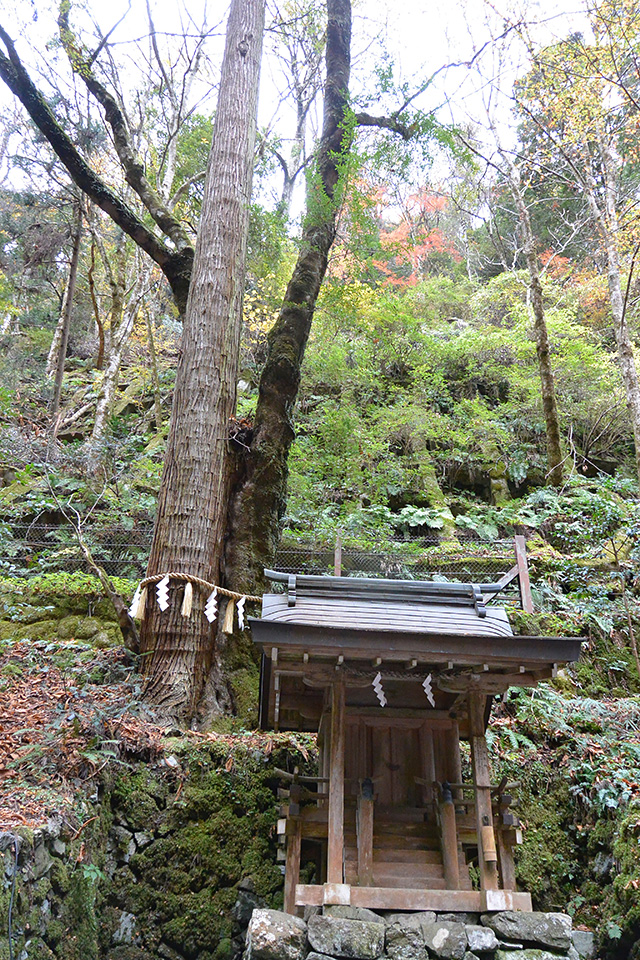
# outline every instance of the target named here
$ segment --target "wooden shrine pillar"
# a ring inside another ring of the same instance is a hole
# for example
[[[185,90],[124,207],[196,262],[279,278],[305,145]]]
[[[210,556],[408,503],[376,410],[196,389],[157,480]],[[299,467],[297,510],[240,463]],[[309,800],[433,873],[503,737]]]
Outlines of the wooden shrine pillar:
[[[496,844],[493,823],[489,764],[484,722],[486,701],[486,695],[478,692],[469,692],[469,708],[470,740],[473,776],[475,791],[476,820],[480,879],[482,890],[495,890],[499,888],[498,880]]]
[[[357,805],[357,818],[356,823],[357,843],[358,885],[368,887],[373,885],[373,846],[374,824],[374,790],[373,783],[370,779],[366,779],[361,782]]]
[[[449,783],[462,783],[462,770],[460,748],[459,727],[458,723],[454,719],[449,729],[445,731],[446,759],[446,777]],[[454,801],[458,802],[462,800],[462,790],[459,788],[453,788],[453,797]]]
[[[344,680],[338,679],[331,686],[331,727],[329,765],[328,835],[327,851],[327,884],[343,884],[344,834],[344,790],[345,758],[345,687]]]
[[[300,868],[301,842],[301,822],[299,818],[292,818],[291,823],[292,830],[287,839],[284,892],[284,912],[295,916],[296,910],[295,900],[296,886],[299,880]]]
[[[439,815],[441,838],[441,844],[445,885],[448,890],[459,890],[459,871],[458,848],[455,808],[450,788],[446,788],[443,792],[442,800],[439,806]]]

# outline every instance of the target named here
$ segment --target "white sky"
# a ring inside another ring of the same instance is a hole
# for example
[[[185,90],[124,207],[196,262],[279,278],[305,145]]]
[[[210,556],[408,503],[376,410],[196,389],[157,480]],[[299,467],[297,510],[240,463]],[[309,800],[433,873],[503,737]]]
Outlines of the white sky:
[[[542,44],[585,26],[580,0],[571,0],[562,10],[554,0],[467,0],[354,0],[354,91],[367,82],[373,62],[379,57],[381,47],[373,38],[385,32],[385,45],[395,64],[398,79],[414,85],[446,64],[468,61],[490,37],[501,32],[504,20],[518,16],[511,11],[521,1],[527,21],[538,21],[533,33]],[[45,90],[48,70],[68,76],[68,64],[54,43],[57,0],[0,0],[0,21],[13,37],[38,86]],[[441,73],[431,89],[415,103],[427,110],[442,105],[441,117],[459,122],[483,119],[482,81],[460,66]],[[197,93],[202,96],[209,94],[222,48],[227,0],[185,0],[181,23],[188,24],[189,15],[199,26],[206,3],[208,25],[220,24],[208,47],[211,67]],[[136,52],[132,39],[147,33],[145,0],[131,0],[131,10],[110,38],[117,56],[127,63],[126,69],[134,79]],[[95,17],[104,33],[109,30],[129,7],[128,0],[86,0],[87,15]],[[264,60],[259,122],[264,126],[273,118],[277,68],[272,62]],[[177,0],[151,0],[156,30],[180,33],[181,26]],[[505,132],[511,123],[506,95],[518,68],[509,76],[501,76],[500,85],[506,93],[497,97],[498,113]],[[493,67],[490,49],[482,57],[483,75],[490,78]],[[12,99],[4,85],[0,83],[0,109],[8,109]],[[215,100],[210,96],[203,109],[212,110]],[[85,92],[78,86],[80,97]]]

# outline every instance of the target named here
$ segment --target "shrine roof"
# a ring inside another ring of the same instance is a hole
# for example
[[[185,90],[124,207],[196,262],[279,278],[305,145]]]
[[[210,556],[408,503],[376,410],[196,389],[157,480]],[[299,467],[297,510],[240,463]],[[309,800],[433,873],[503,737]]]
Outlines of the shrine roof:
[[[556,673],[559,665],[579,659],[581,640],[577,638],[514,635],[505,608],[491,605],[503,584],[473,584],[304,575],[265,571],[280,592],[264,593],[261,619],[250,618],[253,640],[263,651],[261,690],[261,725],[297,729],[317,729],[323,701],[322,690],[336,680],[338,670],[347,685],[347,703],[350,710],[375,708],[376,700],[370,684],[378,671],[392,704],[422,714],[428,708],[423,687],[425,675],[432,678],[437,710],[448,711],[457,697],[470,688],[489,694],[502,693],[511,685],[532,686]]]
[[[503,607],[486,605],[502,589],[500,584],[476,584],[302,575],[266,570],[267,577],[285,588],[286,592],[264,593],[261,619],[251,619],[254,641],[265,649],[277,646],[282,649],[306,647],[310,657],[344,653],[359,658],[384,649],[385,659],[405,656],[426,659],[433,656],[469,663],[493,661],[546,662],[570,661],[579,658],[580,642],[574,638],[514,636],[506,611]]]

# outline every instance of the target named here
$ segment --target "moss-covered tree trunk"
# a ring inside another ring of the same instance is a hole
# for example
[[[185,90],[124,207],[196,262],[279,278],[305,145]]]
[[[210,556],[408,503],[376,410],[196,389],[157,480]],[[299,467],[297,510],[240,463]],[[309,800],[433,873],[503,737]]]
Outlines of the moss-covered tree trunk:
[[[73,302],[80,256],[83,213],[81,200],[77,199],[76,204],[73,232],[73,240],[68,279],[61,309],[61,315],[56,328],[47,361],[46,376],[55,376],[53,394],[50,407],[52,423],[54,434],[57,429],[58,417],[68,339],[73,310]]]
[[[336,235],[342,185],[354,135],[353,118],[349,111],[349,88],[351,32],[351,0],[327,0],[326,73],[322,132],[307,190],[307,202],[299,253],[277,321],[269,334],[267,358],[261,376],[253,435],[247,447],[236,446],[234,480],[230,495],[223,577],[226,586],[239,592],[260,593],[264,583],[263,569],[273,563],[280,535],[280,521],[286,506],[288,458],[294,436],[292,414],[299,387],[302,363],[318,295],[327,268],[329,253]],[[227,709],[239,710],[238,695],[244,696],[242,678],[252,654],[246,637],[236,633],[229,639],[219,627],[201,711],[203,718]]]
[[[548,480],[555,486],[561,486],[563,478],[563,458],[554,377],[551,361],[550,347],[543,302],[543,297],[539,263],[535,240],[528,208],[523,194],[519,172],[513,163],[503,154],[507,164],[510,188],[517,210],[529,275],[531,303],[534,321],[533,326],[541,388],[541,395],[545,425],[547,448]]]
[[[217,108],[177,374],[168,442],[148,571],[149,575],[176,570],[219,582],[227,509],[229,481],[228,430],[235,407],[245,265],[255,141],[257,100],[265,8],[264,0],[233,0],[230,10]],[[166,715],[184,719],[192,714],[208,669],[211,650],[211,629],[202,612],[202,597],[197,593],[192,616],[182,618],[175,586],[170,607],[163,614],[150,596],[141,632],[146,697]]]

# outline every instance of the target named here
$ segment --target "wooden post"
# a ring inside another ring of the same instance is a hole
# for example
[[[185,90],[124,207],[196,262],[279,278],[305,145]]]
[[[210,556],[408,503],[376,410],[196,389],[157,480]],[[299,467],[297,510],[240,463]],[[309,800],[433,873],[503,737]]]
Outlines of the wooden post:
[[[499,827],[497,833],[497,841],[499,869],[503,890],[516,891],[515,868],[513,854],[511,847],[506,841],[503,828]]]
[[[524,537],[519,535],[515,537],[515,554],[518,571],[518,576],[522,609],[527,613],[533,613],[533,606],[526,553],[526,542]]]
[[[301,843],[301,822],[298,818],[289,820],[293,831],[287,837],[284,894],[284,911],[289,914],[295,915],[296,911],[295,898],[296,886],[299,880]]]
[[[434,802],[435,796],[434,789],[434,783],[436,779],[434,755],[433,734],[431,729],[424,723],[420,728],[420,739],[423,767],[423,776],[425,781],[424,790],[425,801],[430,807],[429,815],[435,818],[435,809]]]
[[[446,754],[446,777],[449,782],[454,783],[462,783],[462,772],[459,737],[459,727],[457,721],[452,721],[451,728],[445,731]],[[453,789],[453,799],[457,802],[462,801],[462,792],[460,788]]]
[[[450,789],[446,789],[442,801],[439,806],[441,839],[445,885],[448,890],[459,890],[459,871],[458,850],[455,809]]]
[[[485,733],[485,715],[486,695],[478,692],[469,692],[469,713],[471,756],[476,799],[476,822],[481,890],[498,890],[497,856],[495,850],[495,838],[493,832],[493,826],[490,771]]]
[[[373,784],[370,779],[365,779],[361,785],[358,798],[357,817],[357,842],[358,864],[358,886],[373,886],[373,840],[374,818],[374,805]]]
[[[327,884],[343,884],[344,825],[344,770],[345,748],[345,685],[341,678],[333,683],[331,690],[331,727],[329,779],[328,826],[327,861]]]
[[[338,533],[336,537],[336,541],[334,553],[334,574],[337,578],[342,575],[341,566],[342,568],[342,546],[340,534]]]

